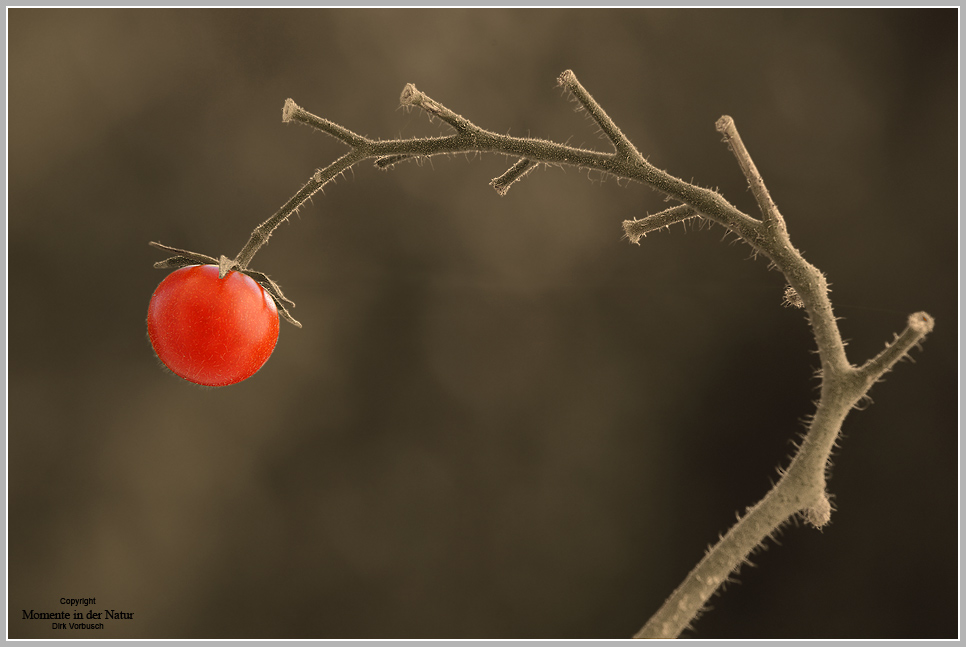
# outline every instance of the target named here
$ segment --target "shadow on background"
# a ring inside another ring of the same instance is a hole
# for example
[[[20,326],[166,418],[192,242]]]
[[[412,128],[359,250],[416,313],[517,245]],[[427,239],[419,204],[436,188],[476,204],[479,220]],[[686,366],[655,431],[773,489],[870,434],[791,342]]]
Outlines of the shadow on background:
[[[383,172],[363,163],[304,207],[254,259],[296,302],[301,331],[285,324],[274,356],[256,376],[237,386],[203,391],[160,371],[144,333],[147,301],[162,275],[149,239],[217,256],[236,254],[253,228],[345,149],[338,141],[279,120],[285,98],[372,138],[412,137],[447,132],[420,113],[397,110],[397,96],[407,81],[484,128],[608,149],[591,124],[555,88],[556,75],[571,68],[649,160],[676,175],[715,188],[751,214],[755,205],[713,122],[732,114],[799,247],[829,278],[853,363],[876,353],[917,309],[933,313],[938,325],[922,350],[871,391],[876,404],[849,417],[830,483],[838,510],[825,532],[791,527],[714,604],[689,635],[702,638],[949,638],[957,636],[957,11],[946,10],[9,10],[9,637],[20,638],[619,638],[634,634],[740,511],[764,494],[817,398],[813,344],[801,312],[780,307],[785,281],[742,245],[721,244],[721,228],[655,234],[635,247],[621,239],[621,221],[665,208],[661,195],[574,169],[537,170],[501,199],[487,184],[513,161],[496,156],[440,158]],[[60,597],[95,597],[94,609],[135,613],[96,632],[52,630],[48,621],[22,620],[22,610],[61,611]]]

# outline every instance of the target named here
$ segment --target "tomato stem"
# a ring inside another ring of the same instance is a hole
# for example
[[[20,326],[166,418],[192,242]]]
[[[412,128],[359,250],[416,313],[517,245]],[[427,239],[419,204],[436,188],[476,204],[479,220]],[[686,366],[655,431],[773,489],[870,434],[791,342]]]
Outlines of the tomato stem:
[[[325,168],[315,172],[310,180],[272,216],[255,228],[246,244],[235,258],[234,262],[239,269],[246,269],[254,256],[268,241],[275,229],[293,214],[315,193],[331,180],[368,156],[365,152],[354,150],[347,153]]]

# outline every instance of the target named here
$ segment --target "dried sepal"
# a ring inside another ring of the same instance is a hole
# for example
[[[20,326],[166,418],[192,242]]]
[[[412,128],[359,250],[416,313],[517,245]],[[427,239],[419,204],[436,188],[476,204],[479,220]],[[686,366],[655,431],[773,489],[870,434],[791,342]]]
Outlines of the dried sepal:
[[[199,264],[198,261],[184,256],[176,256],[154,263],[153,267],[156,269],[179,269],[190,266]]]
[[[149,245],[165,251],[177,254],[177,256],[155,263],[154,267],[158,269],[166,269],[172,267],[182,267],[193,264],[208,264],[219,265],[218,259],[207,255],[164,245],[160,243],[151,241]],[[179,265],[168,265],[168,263],[184,263]]]
[[[292,325],[301,328],[301,324],[291,316],[285,304],[289,304],[294,307],[295,303],[284,296],[279,286],[270,278],[266,274],[252,270],[240,270],[261,285],[272,297],[275,303],[281,317]]]
[[[235,261],[222,255],[219,259],[206,255],[168,246],[155,242],[149,242],[151,246],[170,252],[176,253],[177,255],[154,264],[155,269],[179,269],[193,265],[214,265],[219,267],[220,278],[224,278],[229,271],[240,271],[259,283],[271,296],[281,317],[288,322],[300,328],[301,324],[291,316],[285,304],[295,305],[293,301],[286,298],[277,284],[265,274],[254,270],[247,269],[240,269]]]
[[[278,300],[294,306],[295,303],[283,295],[279,287],[268,275],[254,270],[247,269],[241,271],[260,284],[268,290],[278,295]]]
[[[276,305],[277,310],[282,318],[289,323],[299,328],[302,327],[301,323],[293,318],[286,307],[282,302],[284,298],[280,293],[276,293],[270,288],[264,284],[259,283],[265,289],[267,290],[272,297]]]

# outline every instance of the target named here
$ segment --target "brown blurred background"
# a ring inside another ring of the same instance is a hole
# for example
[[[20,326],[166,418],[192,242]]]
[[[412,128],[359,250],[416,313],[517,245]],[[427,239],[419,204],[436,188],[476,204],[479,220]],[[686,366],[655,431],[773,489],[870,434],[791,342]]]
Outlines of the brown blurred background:
[[[646,157],[677,176],[710,186],[755,216],[755,206],[736,164],[713,127],[721,114],[732,114],[801,251],[828,276],[852,362],[865,362],[920,308],[935,316],[938,326],[919,353],[872,390],[873,406],[848,418],[829,484],[838,509],[825,531],[792,526],[719,597],[689,636],[701,638],[949,638],[957,636],[957,12],[953,10],[15,10],[9,10],[9,636],[41,638],[619,638],[633,635],[743,507],[764,495],[817,397],[813,343],[801,311],[781,307],[784,279],[717,228],[653,234],[636,247],[621,239],[621,221],[667,207],[657,193],[574,169],[539,169],[501,199],[487,184],[513,161],[498,156],[439,158],[382,172],[365,163],[317,196],[274,235],[252,264],[282,284],[304,329],[284,324],[275,354],[256,377],[217,391],[196,388],[160,370],[144,333],[148,298],[163,275],[151,239],[213,255],[235,255],[255,227],[346,148],[335,140],[280,119],[285,98],[370,137],[394,138],[446,133],[422,114],[398,109],[398,95],[407,81],[484,128],[609,149],[554,83],[570,67]],[[48,621],[22,621],[22,609],[58,611],[63,597],[96,597],[96,608],[135,612],[100,632],[51,631]]]

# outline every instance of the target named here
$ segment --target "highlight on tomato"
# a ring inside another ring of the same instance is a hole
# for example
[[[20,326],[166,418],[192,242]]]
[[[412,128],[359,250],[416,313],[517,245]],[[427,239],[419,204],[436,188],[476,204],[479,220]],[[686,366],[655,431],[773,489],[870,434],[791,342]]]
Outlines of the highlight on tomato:
[[[227,386],[248,379],[263,366],[273,352],[279,333],[279,315],[273,298],[260,284],[242,272],[232,271],[220,279],[217,265],[193,265],[173,271],[158,285],[150,300],[147,322],[149,339],[159,359],[172,372],[188,381],[205,386]]]

